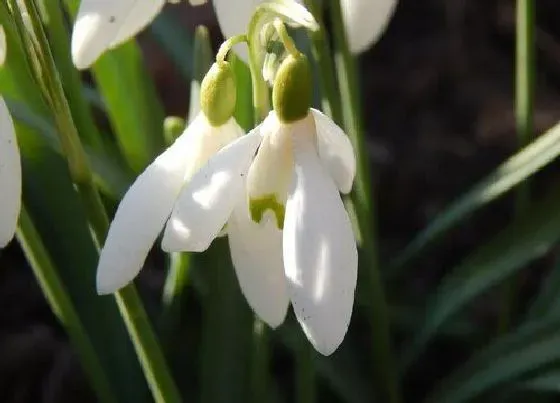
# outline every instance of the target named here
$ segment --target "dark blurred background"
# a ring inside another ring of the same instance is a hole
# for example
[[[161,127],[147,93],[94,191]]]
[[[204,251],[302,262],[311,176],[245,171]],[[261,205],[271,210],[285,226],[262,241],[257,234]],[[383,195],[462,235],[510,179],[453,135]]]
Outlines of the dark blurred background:
[[[381,41],[359,58],[369,153],[373,169],[382,258],[386,263],[442,208],[494,168],[516,149],[514,117],[514,50],[515,12],[513,0],[400,0],[394,17]],[[0,254],[0,402],[10,403],[94,401],[75,355],[63,331],[48,307],[15,241]],[[455,230],[435,249],[421,259],[404,284],[399,284],[411,299],[422,305],[427,289],[468,251],[504,226],[513,214],[513,199],[505,198],[479,213]],[[556,0],[537,0],[537,69],[535,131],[540,134],[560,119],[560,2]],[[184,116],[188,109],[188,84],[147,30],[140,37],[147,64],[155,80],[168,115]],[[435,380],[464,357],[459,345],[437,345],[407,383],[411,402],[418,401]],[[168,7],[191,32],[198,23],[208,25],[218,46],[219,31],[210,5],[194,9],[182,4]],[[137,282],[146,300],[157,303],[164,277],[160,259],[155,258],[150,271],[145,269]],[[497,303],[491,295],[474,307],[472,315],[481,327],[494,326]],[[546,185],[546,179],[534,183],[535,192]],[[528,276],[522,286],[529,289],[535,281]],[[193,299],[192,318],[200,314]],[[537,263],[534,276],[540,274]]]

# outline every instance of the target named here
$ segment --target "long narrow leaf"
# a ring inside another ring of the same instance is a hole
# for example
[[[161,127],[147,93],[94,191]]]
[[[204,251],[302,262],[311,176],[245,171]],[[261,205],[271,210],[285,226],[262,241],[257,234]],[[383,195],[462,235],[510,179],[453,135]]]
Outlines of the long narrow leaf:
[[[399,254],[393,264],[396,269],[408,262],[419,253],[430,243],[481,207],[496,199],[556,159],[560,154],[560,122],[501,165],[497,169],[450,205],[430,222],[428,226],[419,233],[403,252]],[[392,275],[397,275],[401,270],[393,270]]]
[[[542,202],[529,208],[527,214],[514,222],[489,242],[483,245],[461,264],[450,272],[444,279],[429,302],[426,310],[424,323],[414,337],[409,347],[405,352],[403,364],[405,368],[416,358],[423,348],[440,327],[476,297],[482,293],[519,270],[530,261],[545,254],[560,238],[560,193],[555,192]]]

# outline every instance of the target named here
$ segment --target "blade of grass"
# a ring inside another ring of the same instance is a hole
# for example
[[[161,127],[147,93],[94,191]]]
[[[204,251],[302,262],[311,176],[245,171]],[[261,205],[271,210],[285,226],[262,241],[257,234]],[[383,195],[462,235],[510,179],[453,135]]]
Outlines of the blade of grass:
[[[98,399],[103,402],[114,403],[118,401],[89,335],[84,327],[76,310],[65,289],[63,282],[59,276],[43,243],[40,236],[24,206],[22,206],[17,233],[17,238],[40,286],[53,311],[67,330],[72,341],[77,348],[78,355],[83,364],[84,370],[88,375]]]
[[[475,401],[478,396],[496,387],[521,378],[560,359],[560,351],[557,347],[560,340],[560,318],[557,316],[553,318],[525,325],[512,333],[499,338],[470,359],[465,365],[442,381],[439,387],[427,398],[425,402],[444,402],[457,403]]]
[[[520,148],[527,146],[534,136],[533,130],[534,96],[534,37],[535,15],[533,0],[517,0],[516,9],[516,103],[515,113],[518,142]],[[498,320],[498,330],[504,333],[510,325],[515,309],[515,302],[519,279],[515,276],[505,284],[502,291],[501,311]],[[526,180],[520,184],[516,197],[516,214],[522,214],[526,208],[529,201],[529,184]]]
[[[508,159],[490,174],[453,202],[434,218],[392,262],[392,269],[389,274],[393,277],[401,275],[404,269],[404,265],[415,257],[432,242],[475,211],[501,196],[555,160],[560,154],[560,122],[540,136],[529,145]]]
[[[464,262],[454,269],[444,278],[427,305],[424,322],[403,354],[402,367],[404,372],[418,356],[424,347],[444,323],[450,319],[477,296],[515,273],[532,260],[544,255],[560,238],[560,211],[557,206],[560,201],[560,192],[553,192],[547,198],[531,207],[526,214],[518,218],[499,234],[473,252]]]

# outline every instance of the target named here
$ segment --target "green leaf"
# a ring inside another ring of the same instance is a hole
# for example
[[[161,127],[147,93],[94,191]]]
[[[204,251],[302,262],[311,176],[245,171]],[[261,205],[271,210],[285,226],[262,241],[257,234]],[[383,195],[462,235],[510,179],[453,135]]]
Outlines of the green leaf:
[[[157,92],[145,66],[140,49],[134,41],[130,41],[112,50],[104,53],[92,67],[94,79],[105,102],[109,119],[114,130],[120,148],[129,165],[135,172],[139,172],[148,165],[163,148],[163,122],[164,116],[163,109],[157,98]],[[67,0],[66,3],[71,15],[76,16],[79,1],[75,0]]]
[[[470,359],[466,364],[442,382],[438,389],[427,398],[427,402],[442,402],[457,403],[474,401],[480,395],[508,382],[517,380],[560,359],[560,350],[557,346],[560,342],[560,315],[542,320],[525,324],[514,332],[499,338]]]
[[[424,322],[403,355],[403,365],[406,369],[418,355],[440,327],[476,297],[507,278],[519,270],[530,261],[543,255],[560,239],[560,192],[554,192],[543,201],[529,207],[526,214],[517,219],[495,237],[472,253],[464,262],[454,269],[444,278],[427,305]]]
[[[481,181],[436,216],[397,257],[393,263],[394,268],[390,271],[392,276],[400,273],[399,269],[422,251],[429,244],[475,211],[501,196],[556,159],[560,153],[560,122],[502,164],[488,176]]]
[[[100,152],[93,150],[89,147],[85,146],[86,153],[92,168],[94,175],[94,179],[103,192],[114,199],[120,199],[132,181],[134,175],[127,167],[123,167],[116,162],[117,158],[112,158]],[[7,98],[6,102],[14,119],[18,121],[23,125],[39,133],[44,137],[44,141],[55,151],[61,155],[62,151],[54,125],[47,119],[33,112],[26,104]]]
[[[23,178],[23,201],[27,208],[30,217],[50,254],[53,264],[92,343],[118,400],[139,402],[146,401],[147,391],[134,351],[116,305],[112,297],[99,297],[95,290],[95,274],[97,262],[97,251],[81,204],[70,178],[66,161],[49,146],[42,135],[16,121],[16,129],[22,158]],[[20,51],[19,45],[8,21],[3,20],[0,11],[0,21],[6,30],[9,53],[6,65],[0,69],[0,93],[16,101],[24,103],[35,113],[46,115],[47,110]],[[74,345],[79,348],[80,342],[72,338]]]

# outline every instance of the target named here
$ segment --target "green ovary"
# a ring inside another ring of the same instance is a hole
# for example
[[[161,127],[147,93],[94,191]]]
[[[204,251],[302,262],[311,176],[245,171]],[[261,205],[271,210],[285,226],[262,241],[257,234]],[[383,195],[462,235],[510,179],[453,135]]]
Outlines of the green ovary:
[[[252,198],[250,199],[249,206],[251,217],[254,222],[260,223],[263,218],[264,214],[267,210],[271,210],[274,214],[276,218],[277,227],[281,230],[283,229],[284,218],[285,214],[285,209],[284,205],[278,202],[275,194],[269,194],[262,197],[256,199]]]

